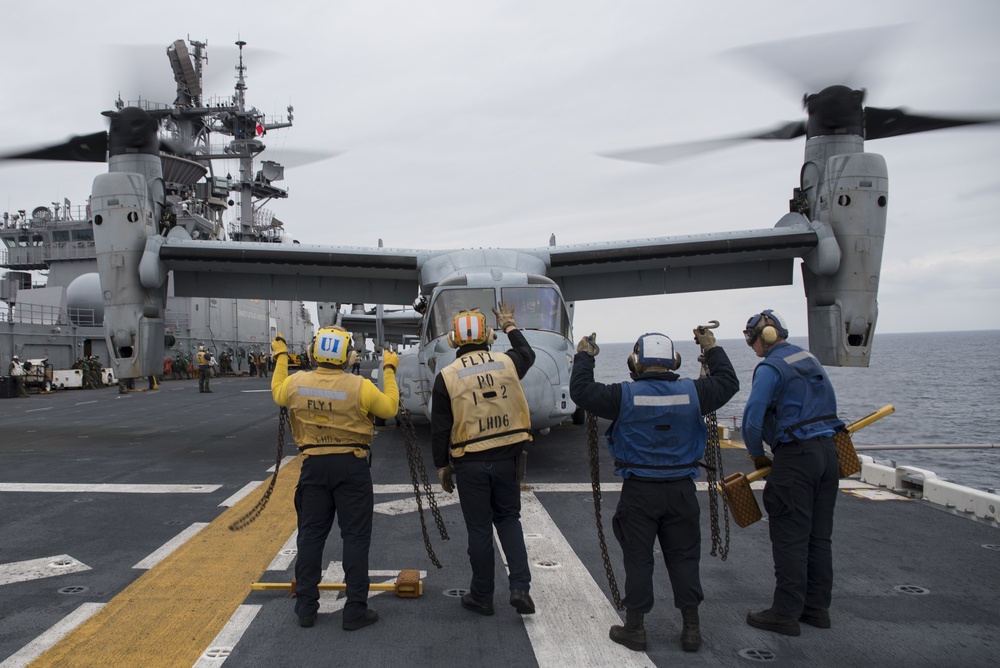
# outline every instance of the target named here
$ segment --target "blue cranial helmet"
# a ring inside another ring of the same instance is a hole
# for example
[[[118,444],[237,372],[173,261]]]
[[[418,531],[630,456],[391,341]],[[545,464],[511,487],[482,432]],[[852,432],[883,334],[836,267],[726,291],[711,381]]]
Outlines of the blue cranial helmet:
[[[652,366],[659,366],[671,371],[679,368],[681,364],[680,354],[675,351],[673,342],[669,337],[661,333],[645,333],[636,341],[630,361],[630,366],[634,366],[636,371]]]

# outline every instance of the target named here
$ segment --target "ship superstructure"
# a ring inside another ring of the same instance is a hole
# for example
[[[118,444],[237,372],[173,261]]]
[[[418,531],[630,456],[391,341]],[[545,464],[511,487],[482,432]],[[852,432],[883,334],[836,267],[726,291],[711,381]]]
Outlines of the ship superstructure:
[[[207,42],[177,40],[166,50],[177,86],[177,96],[172,105],[144,100],[115,102],[116,109],[139,108],[147,112],[158,124],[164,207],[155,213],[161,233],[180,226],[194,239],[279,243],[293,243],[281,220],[261,205],[272,199],[287,198],[287,191],[273,184],[283,178],[283,167],[278,162],[257,159],[266,148],[261,138],[269,131],[292,126],[292,106],[284,118],[269,118],[246,102],[246,68],[243,61],[244,42],[240,41],[234,94],[228,96],[205,98],[202,93],[202,63],[206,60]],[[69,367],[79,358],[93,355],[109,360],[104,323],[105,296],[101,288],[90,206],[63,201],[2,214],[0,266],[9,270],[0,280],[0,360],[5,366],[12,356],[47,359],[56,369]],[[305,303],[274,300],[176,297],[168,279],[164,326],[166,357],[192,355],[202,343],[217,354],[228,353],[235,369],[245,368],[248,353],[267,353],[270,340],[280,331],[295,352],[307,348],[315,328]]]

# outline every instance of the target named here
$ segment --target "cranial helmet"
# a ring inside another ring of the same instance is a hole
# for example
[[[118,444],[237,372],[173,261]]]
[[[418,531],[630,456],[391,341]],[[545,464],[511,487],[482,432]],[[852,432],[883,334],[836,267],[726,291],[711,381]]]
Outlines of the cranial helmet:
[[[491,344],[495,339],[495,334],[492,328],[487,326],[485,316],[477,309],[469,311],[462,311],[455,316],[452,330],[448,335],[448,343],[453,349],[470,344]]]
[[[351,334],[339,326],[333,325],[319,329],[317,333],[312,348],[312,357],[316,362],[336,365],[340,366],[352,364],[358,355],[352,346]]]
[[[14,359],[12,360],[19,361],[19,357],[18,355],[15,355],[11,358]]]
[[[201,344],[203,345],[199,345],[199,350],[200,352],[204,352],[206,350],[205,345]]]
[[[774,344],[779,338],[784,339],[788,337],[788,331],[784,324],[784,318],[772,310],[768,309],[752,316],[748,321],[744,333],[747,344],[752,345],[759,337],[765,348]]]
[[[666,335],[656,332],[643,334],[636,342],[633,349],[633,353],[628,359],[628,369],[634,373],[641,373],[647,368],[653,366],[659,366],[671,371],[678,369],[681,365],[681,355],[675,351],[672,340]]]

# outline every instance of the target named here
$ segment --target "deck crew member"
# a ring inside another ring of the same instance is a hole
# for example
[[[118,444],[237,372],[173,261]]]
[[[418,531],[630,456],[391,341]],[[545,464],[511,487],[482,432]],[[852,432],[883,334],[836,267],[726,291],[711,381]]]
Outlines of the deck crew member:
[[[342,626],[346,630],[356,630],[378,621],[378,614],[367,605],[369,586],[369,559],[373,514],[373,491],[369,453],[374,434],[373,417],[391,418],[397,415],[399,398],[395,375],[399,356],[387,350],[383,358],[384,391],[380,391],[370,380],[345,372],[356,354],[352,347],[350,334],[337,325],[319,329],[314,342],[312,358],[319,364],[315,371],[300,371],[289,376],[287,345],[280,335],[270,344],[275,358],[275,369],[271,381],[271,390],[276,404],[289,407],[292,434],[304,457],[294,501],[298,517],[295,612],[301,626],[312,627],[317,617],[324,546],[336,515],[343,540],[343,564],[346,587]]]
[[[14,355],[9,365],[9,375],[14,378],[19,398],[20,397],[28,397],[29,395],[25,386],[25,370],[19,359],[19,355]]]
[[[838,417],[834,389],[822,365],[811,353],[786,341],[788,331],[782,318],[769,309],[750,317],[743,335],[761,361],[754,371],[752,388],[743,413],[742,432],[747,449],[757,468],[772,466],[763,494],[772,546],[776,584],[771,608],[747,614],[748,625],[786,635],[799,636],[800,621],[821,628],[830,628],[829,610],[833,580],[831,535],[839,475],[838,455],[832,436],[845,425]],[[764,452],[763,441],[771,446],[773,461]]]
[[[211,353],[207,351],[204,345],[200,345],[199,350],[196,356],[196,362],[198,367],[199,389],[200,393],[211,393],[209,386],[211,374],[212,358]]]
[[[695,330],[695,340],[701,344],[711,375],[693,381],[675,374],[681,362],[671,339],[660,332],[641,335],[627,361],[633,382],[605,384],[594,381],[595,356],[600,352],[594,334],[579,341],[570,380],[570,396],[576,404],[595,415],[613,421],[605,435],[615,463],[615,474],[623,478],[622,492],[613,520],[613,530],[622,548],[626,578],[623,603],[626,609],[626,625],[612,625],[609,635],[612,640],[638,652],[647,648],[643,617],[653,606],[654,541],[658,538],[673,591],[674,605],[682,614],[681,646],[684,651],[698,651],[701,641],[698,607],[704,597],[700,581],[700,512],[694,480],[699,474],[698,467],[706,447],[707,429],[702,416],[721,408],[739,389],[738,379],[726,352],[716,344],[711,330]]]
[[[510,603],[519,614],[534,614],[535,606],[529,594],[531,577],[520,519],[520,470],[525,445],[532,440],[529,409],[520,381],[535,361],[535,353],[516,326],[512,306],[502,300],[494,310],[498,327],[508,338],[512,348],[507,353],[491,352],[490,345],[496,336],[480,311],[461,311],[455,317],[447,340],[457,351],[456,360],[439,372],[434,382],[431,425],[433,457],[442,488],[449,493],[454,491],[453,474],[457,477],[459,498],[468,533],[468,551],[472,572],[470,591],[461,597],[462,607],[483,615],[493,615],[495,557],[493,542],[493,527],[497,532],[509,569]]]

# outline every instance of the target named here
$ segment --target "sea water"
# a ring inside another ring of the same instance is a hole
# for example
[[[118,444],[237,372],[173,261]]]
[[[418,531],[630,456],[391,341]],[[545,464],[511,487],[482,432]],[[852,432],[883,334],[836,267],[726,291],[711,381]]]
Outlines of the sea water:
[[[985,331],[895,334],[878,334],[873,345],[869,368],[826,367],[837,394],[839,417],[851,423],[891,403],[895,412],[854,433],[854,445],[968,444],[997,444],[1000,431],[1000,330]],[[864,452],[877,460],[896,465],[909,465],[932,471],[943,479],[982,490],[1000,490],[1000,448],[996,449],[886,450]],[[721,425],[740,425],[743,408],[750,390],[753,371],[759,360],[742,339],[718,341],[732,361],[741,385],[739,393],[716,414]],[[601,350],[595,367],[595,379],[607,383],[629,380],[626,362],[633,343],[600,343]],[[699,375],[698,348],[692,336],[663,332],[672,336],[683,360],[678,374],[695,379]],[[791,337],[790,342],[804,347],[808,345],[807,338]]]

